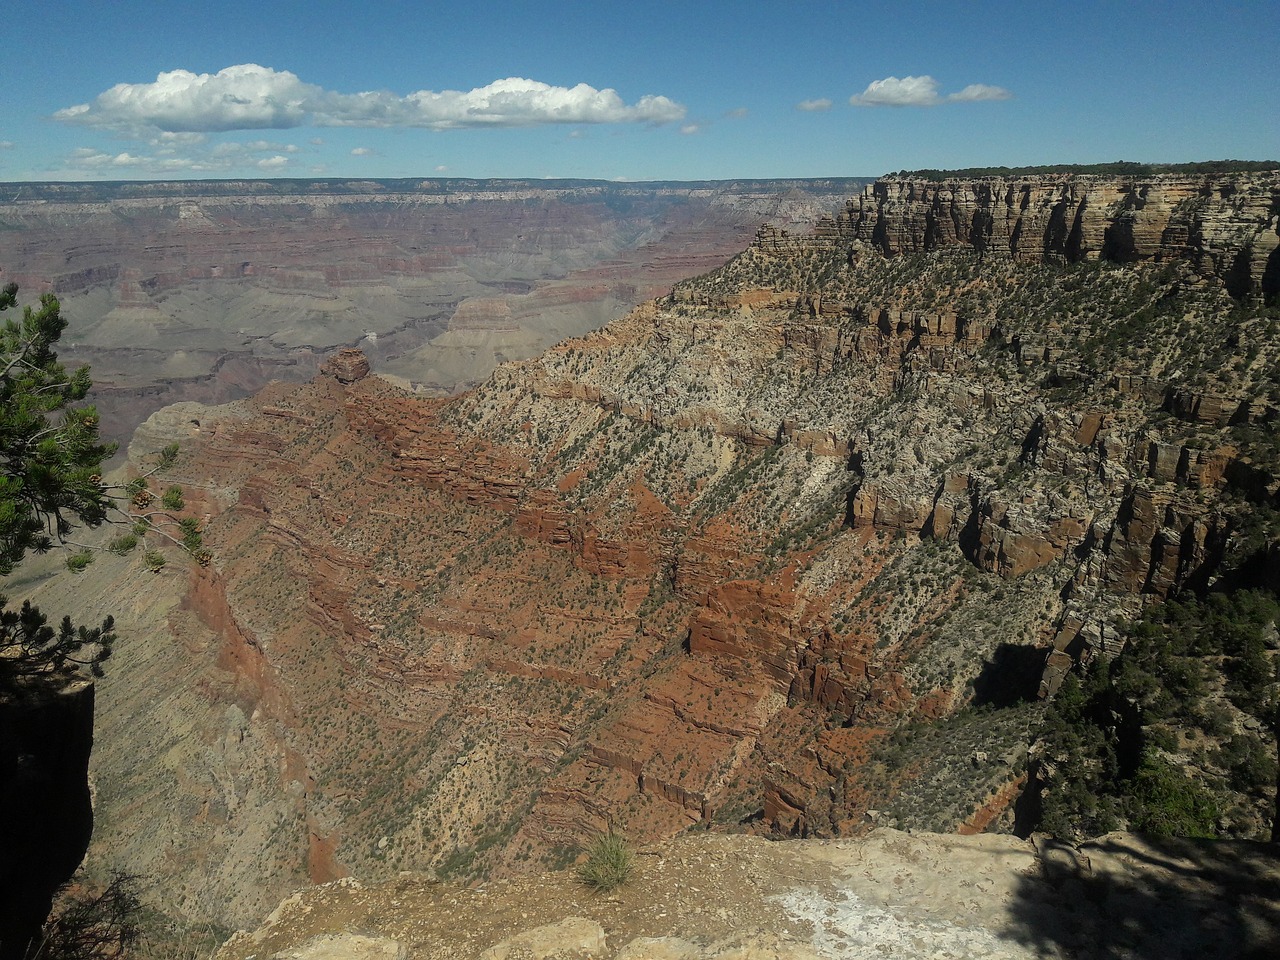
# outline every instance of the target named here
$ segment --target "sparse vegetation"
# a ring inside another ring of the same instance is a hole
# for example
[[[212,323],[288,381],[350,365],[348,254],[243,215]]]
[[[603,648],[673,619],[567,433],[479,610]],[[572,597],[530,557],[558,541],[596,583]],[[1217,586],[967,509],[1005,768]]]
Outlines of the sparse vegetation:
[[[1124,825],[1160,836],[1271,838],[1274,827],[1276,792],[1275,738],[1280,721],[1280,689],[1276,669],[1276,597],[1263,591],[1212,593],[1202,601],[1192,596],[1155,607],[1129,628],[1126,648],[1115,660],[1095,662],[1080,675],[1068,675],[1040,731],[1038,774],[1042,788],[1043,828],[1068,839],[1092,836]]]
[[[586,859],[577,869],[577,877],[584,885],[597,892],[611,892],[626,883],[630,878],[633,867],[633,855],[626,841],[620,834],[610,831],[594,840],[586,850]]]

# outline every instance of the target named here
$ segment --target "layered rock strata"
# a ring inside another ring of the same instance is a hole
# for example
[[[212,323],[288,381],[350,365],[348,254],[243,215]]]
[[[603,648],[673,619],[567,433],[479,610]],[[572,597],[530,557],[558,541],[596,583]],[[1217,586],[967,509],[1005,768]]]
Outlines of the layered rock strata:
[[[323,376],[303,386],[276,385],[196,434],[180,419],[147,427],[154,442],[179,435],[188,447],[175,478],[197,490],[215,560],[168,618],[195,651],[181,689],[225,720],[165,749],[184,759],[177,792],[200,816],[175,827],[170,851],[131,835],[128,798],[172,789],[111,772],[118,752],[142,750],[120,712],[101,740],[100,792],[109,825],[101,840],[142,870],[239,882],[250,856],[259,888],[237,888],[236,917],[297,881],[429,867],[443,873],[507,873],[564,859],[583,839],[614,826],[639,839],[716,826],[800,835],[858,833],[877,823],[964,830],[1008,827],[1040,701],[1072,660],[1116,647],[1119,622],[1150,599],[1215,578],[1265,533],[1255,521],[1280,505],[1274,444],[1280,348],[1263,290],[1234,289],[1211,252],[1230,235],[1255,250],[1275,241],[1275,175],[1203,180],[1207,197],[1187,250],[1139,245],[1139,259],[1008,255],[927,225],[937,197],[902,209],[910,184],[886,180],[811,239],[768,233],[731,262],[587,337],[564,342],[533,361],[503,365],[479,388],[450,402],[411,396],[377,377]],[[981,183],[953,190],[993,216],[1022,196],[1119,197],[1143,186],[1053,180],[992,191]],[[106,558],[90,576],[128,578],[130,567]],[[893,254],[916,230],[930,250]],[[1235,210],[1237,229],[1209,227]]]
[[[627,185],[582,181],[413,181],[212,182],[107,184],[0,184],[0,280],[17,282],[27,297],[54,292],[74,326],[62,344],[63,361],[92,365],[105,436],[125,442],[139,422],[162,405],[187,400],[216,404],[247,395],[274,379],[306,380],[334,348],[362,345],[377,368],[434,393],[450,393],[484,379],[498,362],[533,355],[557,340],[596,328],[691,273],[712,268],[742,247],[761,218],[787,225],[809,224],[836,208],[856,180]],[[470,302],[490,305],[468,319]]]

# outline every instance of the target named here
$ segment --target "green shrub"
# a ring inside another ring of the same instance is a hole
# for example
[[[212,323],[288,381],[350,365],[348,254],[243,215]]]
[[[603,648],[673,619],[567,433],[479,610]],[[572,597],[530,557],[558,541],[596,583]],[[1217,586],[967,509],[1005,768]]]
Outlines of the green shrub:
[[[612,831],[597,838],[588,848],[586,861],[577,868],[577,877],[585,885],[598,892],[612,891],[627,882],[630,877],[633,865],[633,855],[622,836]]]
[[[1212,795],[1173,764],[1152,756],[1145,761],[1133,781],[1132,798],[1135,807],[1130,823],[1135,830],[1157,836],[1211,838],[1215,836],[1215,824],[1219,812]]]

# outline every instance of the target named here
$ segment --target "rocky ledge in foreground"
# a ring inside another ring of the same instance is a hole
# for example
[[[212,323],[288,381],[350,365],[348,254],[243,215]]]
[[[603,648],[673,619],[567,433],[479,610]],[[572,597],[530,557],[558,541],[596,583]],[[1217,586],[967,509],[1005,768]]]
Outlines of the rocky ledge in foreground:
[[[499,881],[466,890],[408,872],[393,881],[367,886],[349,877],[286,899],[257,931],[237,933],[220,949],[216,960],[317,960],[340,957],[355,960],[486,960],[610,958],[621,960],[808,960],[860,957],[927,958],[947,957],[1228,958],[1275,956],[1280,943],[1280,859],[1271,845],[1243,842],[1149,841],[1131,834],[1113,833],[1075,848],[1049,840],[905,833],[885,828],[860,841],[768,841],[740,836],[687,836],[639,851],[634,878],[614,894],[592,894],[567,871]]]

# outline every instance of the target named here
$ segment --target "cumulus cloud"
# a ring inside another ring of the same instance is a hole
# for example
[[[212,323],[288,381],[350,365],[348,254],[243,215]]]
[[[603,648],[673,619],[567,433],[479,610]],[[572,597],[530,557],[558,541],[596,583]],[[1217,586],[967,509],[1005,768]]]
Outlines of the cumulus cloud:
[[[160,73],[152,84],[117,84],[91,101],[56,111],[54,119],[108,128],[154,128],[170,132],[203,132],[242,129],[281,129],[299,126],[306,120],[308,101],[325,93],[320,88],[302,82],[296,75],[250,64],[232,66],[213,74],[195,74],[184,69]]]
[[[685,108],[664,96],[646,95],[629,105],[612,89],[597,89],[584,83],[568,88],[522,78],[506,78],[469,91],[418,91],[401,97],[385,90],[344,94],[304,82],[295,74],[253,64],[240,64],[206,75],[179,69],[159,74],[153,83],[118,84],[90,101],[56,111],[55,120],[131,133],[149,129],[173,133],[212,132],[246,129],[287,129],[301,126],[416,127],[447,129],[470,127],[508,127],[563,123],[664,123],[683,119]]]
[[[939,84],[932,76],[925,76],[889,77],[870,83],[864,91],[851,97],[849,102],[855,106],[930,107],[949,102],[972,102],[982,100],[999,100],[1008,99],[1013,95],[1001,87],[982,84],[969,85],[959,92],[944,97],[939,95]]]
[[[255,140],[244,142],[223,142],[216,145],[212,150],[212,154],[217,157],[236,157],[259,153],[296,153],[300,150],[295,144],[274,142],[263,140]]]
[[[681,135],[695,135],[701,132],[702,128],[700,124],[692,123],[681,126],[680,131]]]
[[[189,157],[132,154],[128,152],[112,153],[91,148],[78,148],[73,150],[66,163],[67,169],[72,172],[100,174],[105,171],[123,170],[150,175],[177,175],[215,171],[225,169],[225,164]]]
[[[270,172],[293,167],[300,148],[294,144],[262,140],[221,142],[210,146],[203,134],[160,135],[146,141],[150,149],[115,153],[91,147],[78,147],[66,157],[65,168],[70,173],[90,173],[127,168],[137,175],[150,176],[176,176],[205,173],[231,174],[237,170],[253,169]]]
[[[833,105],[831,99],[822,98],[817,99],[805,100],[796,105],[797,110],[809,112],[816,112],[829,110]]]
[[[957,93],[949,95],[946,99],[951,102],[965,102],[1003,100],[1009,99],[1013,96],[1009,91],[1001,87],[982,84],[970,84]]]
[[[373,155],[374,152],[370,147],[355,147],[351,151],[351,155],[354,156],[361,157]]]
[[[855,95],[850,98],[850,103],[859,106],[932,106],[940,101],[937,82],[929,76],[897,78],[893,76],[870,83],[862,94]]]

